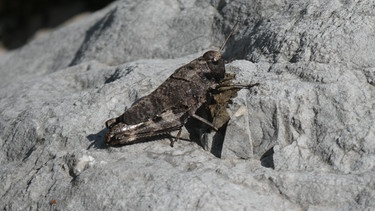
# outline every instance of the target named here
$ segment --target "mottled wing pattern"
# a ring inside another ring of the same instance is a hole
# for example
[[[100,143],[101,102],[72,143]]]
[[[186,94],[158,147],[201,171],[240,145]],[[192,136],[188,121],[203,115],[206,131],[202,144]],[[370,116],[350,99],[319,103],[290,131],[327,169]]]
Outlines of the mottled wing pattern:
[[[212,85],[213,83],[202,76],[202,72],[208,71],[208,67],[204,61],[203,63],[201,58],[194,60],[188,64],[183,66],[178,69],[164,82],[155,90],[146,97],[140,99],[137,103],[127,110],[124,114],[119,117],[119,121],[123,122],[130,125],[137,124],[148,120],[170,109],[186,109],[193,105],[201,104],[205,101],[205,97],[208,87]]]
[[[147,121],[132,125],[128,125],[121,122],[113,126],[110,131],[106,135],[106,139],[109,144],[113,145],[133,143],[140,141],[146,138],[162,135],[166,134],[172,131],[180,129],[186,121],[189,115],[185,112],[181,112],[175,113],[171,110],[169,110],[148,120]]]

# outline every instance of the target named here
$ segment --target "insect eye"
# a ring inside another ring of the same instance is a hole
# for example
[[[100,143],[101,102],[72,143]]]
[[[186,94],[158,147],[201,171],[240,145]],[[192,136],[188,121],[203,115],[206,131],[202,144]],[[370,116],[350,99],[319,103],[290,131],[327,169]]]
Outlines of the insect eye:
[[[212,64],[217,65],[218,65],[219,61],[217,60],[212,60]]]

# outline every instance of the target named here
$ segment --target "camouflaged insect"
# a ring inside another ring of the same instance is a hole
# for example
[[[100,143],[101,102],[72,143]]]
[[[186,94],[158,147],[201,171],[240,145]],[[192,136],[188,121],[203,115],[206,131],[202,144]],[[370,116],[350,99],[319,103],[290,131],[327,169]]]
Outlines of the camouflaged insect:
[[[106,143],[111,145],[126,144],[133,143],[144,138],[162,135],[177,130],[181,130],[189,117],[195,118],[215,128],[213,125],[195,114],[198,108],[202,106],[207,100],[210,90],[214,90],[219,85],[219,81],[225,77],[225,68],[221,53],[218,51],[208,51],[202,56],[179,68],[164,82],[158,88],[148,95],[144,97],[118,117],[107,121],[106,125],[109,130],[105,139]],[[180,131],[177,136],[179,139]]]
[[[197,119],[208,125],[215,130],[217,130],[217,126],[221,127],[224,123],[209,122],[196,114],[197,109],[206,103],[208,98],[213,96],[213,91],[219,92],[224,87],[230,88],[226,92],[225,98],[220,98],[221,94],[215,94],[217,103],[210,106],[211,112],[219,112],[227,114],[221,110],[226,108],[227,101],[234,96],[235,92],[242,88],[248,88],[254,85],[241,86],[229,84],[223,80],[226,75],[224,61],[220,52],[216,51],[208,51],[202,56],[179,68],[164,82],[158,88],[148,95],[144,97],[118,117],[107,121],[106,125],[109,130],[105,137],[106,144],[113,145],[129,144],[144,140],[145,138],[157,136],[179,130],[176,139],[179,139],[181,129],[190,117]],[[222,118],[214,118],[221,121],[228,121],[230,116]],[[238,89],[233,92],[227,93],[231,88]],[[234,78],[234,75],[227,75],[231,77],[229,81]]]
[[[186,124],[187,120],[192,117],[206,124],[217,131],[216,123],[215,125],[195,113],[198,109],[206,104],[206,102],[214,96],[213,92],[218,91],[223,87],[238,89],[250,87],[254,85],[232,85],[224,82],[226,77],[225,66],[222,56],[221,51],[234,30],[238,22],[237,22],[219,51],[208,51],[202,56],[179,68],[164,82],[155,90],[148,95],[142,98],[120,116],[106,121],[106,126],[109,130],[105,138],[105,142],[110,145],[115,145],[130,144],[138,142],[150,137],[160,136],[178,130],[175,141],[179,139],[182,127]],[[234,95],[230,94],[229,97],[224,98],[216,103],[217,109],[210,108],[211,112],[222,109],[219,107],[226,107],[227,103]],[[214,119],[222,119],[217,116],[226,113],[221,110]],[[225,117],[223,121],[228,121],[230,117]],[[173,140],[171,144],[173,147]]]

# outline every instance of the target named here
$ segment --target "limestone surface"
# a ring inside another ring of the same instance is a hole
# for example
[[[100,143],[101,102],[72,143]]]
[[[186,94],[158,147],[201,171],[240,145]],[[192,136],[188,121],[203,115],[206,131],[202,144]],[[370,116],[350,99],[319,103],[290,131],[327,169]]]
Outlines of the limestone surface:
[[[370,210],[375,209],[375,56],[375,18],[374,1],[278,1],[214,0],[210,1],[160,0],[124,0],[115,2],[99,12],[36,39],[20,49],[8,53],[0,57],[0,208],[4,210]],[[169,138],[119,147],[106,147],[103,141],[106,131],[104,121],[119,115],[138,99],[148,94],[165,80],[177,68],[200,56],[208,49],[218,50],[233,26],[238,22],[237,27],[223,51],[227,72],[236,74],[238,83],[260,83],[256,88],[241,90],[228,108],[231,118],[221,143],[214,142],[215,134],[206,134],[207,148],[189,139],[188,132],[171,148]]]

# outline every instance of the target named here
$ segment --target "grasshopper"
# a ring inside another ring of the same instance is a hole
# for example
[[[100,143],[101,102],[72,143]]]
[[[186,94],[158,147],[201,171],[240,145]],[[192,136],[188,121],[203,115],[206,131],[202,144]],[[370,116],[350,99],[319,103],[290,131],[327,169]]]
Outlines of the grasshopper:
[[[224,86],[235,89],[242,88],[248,88],[254,85],[221,85],[220,82],[225,78],[225,65],[222,56],[221,51],[226,42],[232,34],[233,30],[227,38],[220,51],[208,51],[202,56],[179,68],[164,82],[150,94],[144,97],[128,109],[120,116],[106,121],[106,126],[109,130],[105,138],[106,145],[120,145],[136,143],[150,137],[160,136],[178,130],[175,140],[171,142],[171,146],[173,146],[174,141],[178,140],[180,136],[182,128],[186,123],[189,118],[194,118],[206,124],[217,131],[217,128],[210,122],[196,114],[196,111],[208,101],[213,90],[217,90]]]

